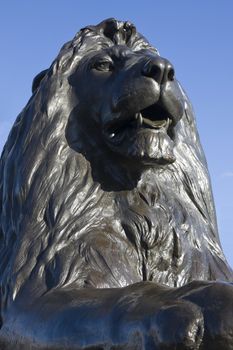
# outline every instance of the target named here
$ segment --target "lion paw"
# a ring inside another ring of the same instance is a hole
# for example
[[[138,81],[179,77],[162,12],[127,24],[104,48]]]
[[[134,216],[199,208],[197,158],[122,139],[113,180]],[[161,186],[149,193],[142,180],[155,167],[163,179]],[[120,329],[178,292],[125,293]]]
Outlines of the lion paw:
[[[229,283],[217,282],[199,282],[199,287],[190,292],[185,298],[199,306],[203,310],[204,322],[204,326],[203,349],[220,350],[233,350],[233,285]]]
[[[200,308],[189,302],[179,301],[174,304],[163,306],[156,317],[156,324],[154,328],[152,328],[154,336],[154,340],[156,345],[159,350],[166,349],[177,349],[181,350],[190,349],[198,349],[202,341],[204,332],[204,319]]]

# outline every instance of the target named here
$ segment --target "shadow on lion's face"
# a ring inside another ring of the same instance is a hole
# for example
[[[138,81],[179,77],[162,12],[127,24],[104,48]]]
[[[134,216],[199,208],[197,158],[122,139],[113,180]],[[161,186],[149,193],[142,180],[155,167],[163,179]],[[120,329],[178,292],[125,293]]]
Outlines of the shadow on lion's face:
[[[174,149],[175,133],[175,127],[184,113],[183,97],[178,84],[174,76],[174,69],[170,62],[150,50],[144,50],[134,51],[125,45],[115,45],[95,53],[91,53],[83,58],[69,80],[74,93],[73,98],[77,100],[77,107],[72,111],[70,125],[67,130],[67,137],[71,145],[75,143],[77,127],[75,125],[75,121],[82,126],[83,132],[100,151],[107,152],[117,159],[129,163],[131,167],[137,164],[141,167],[145,165],[168,164],[175,161]]]

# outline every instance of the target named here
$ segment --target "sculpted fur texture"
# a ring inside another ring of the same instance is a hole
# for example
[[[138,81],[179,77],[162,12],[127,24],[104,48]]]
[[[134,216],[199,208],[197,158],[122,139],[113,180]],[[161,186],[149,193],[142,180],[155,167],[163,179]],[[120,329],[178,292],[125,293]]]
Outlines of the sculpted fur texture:
[[[49,69],[42,72],[34,79],[32,97],[15,122],[1,156],[0,193],[1,242],[0,253],[1,301],[2,328],[0,338],[4,349],[201,349],[232,348],[232,316],[233,294],[231,284],[211,281],[221,280],[226,282],[232,280],[232,272],[226,261],[219,242],[214,207],[206,161],[199,140],[192,108],[187,96],[176,78],[174,67],[153,48],[131,23],[111,19],[82,29],[73,40],[65,44]],[[205,305],[219,297],[222,305],[205,312]],[[178,331],[176,318],[184,320]],[[147,317],[150,319],[150,330],[145,330]],[[212,326],[213,315],[217,315],[218,321]],[[175,331],[168,335],[171,326]]]

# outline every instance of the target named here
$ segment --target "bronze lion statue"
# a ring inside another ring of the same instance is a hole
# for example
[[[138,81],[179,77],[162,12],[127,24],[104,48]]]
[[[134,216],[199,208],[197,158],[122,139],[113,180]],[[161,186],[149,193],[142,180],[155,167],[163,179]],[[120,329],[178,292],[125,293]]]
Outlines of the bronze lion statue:
[[[200,144],[190,101],[176,78],[174,67],[153,48],[131,23],[109,19],[97,25],[84,28],[71,41],[64,45],[49,69],[40,73],[33,81],[33,93],[28,103],[16,120],[2,153],[0,180],[0,255],[1,311],[0,349],[5,350],[121,350],[143,350],[181,349],[226,350],[233,349],[233,273],[226,261],[219,240],[214,207],[206,161]]]

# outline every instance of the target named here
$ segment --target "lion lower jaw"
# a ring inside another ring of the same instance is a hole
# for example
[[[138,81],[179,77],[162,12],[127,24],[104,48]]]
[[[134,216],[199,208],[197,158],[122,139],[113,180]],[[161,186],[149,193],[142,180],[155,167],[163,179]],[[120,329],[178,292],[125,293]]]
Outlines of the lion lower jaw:
[[[133,135],[126,133],[119,144],[115,145],[108,142],[108,144],[115,152],[119,153],[128,158],[132,159],[136,159],[148,164],[155,163],[162,164],[173,163],[176,159],[174,153],[174,144],[173,140],[169,137],[167,133],[162,130],[153,131],[145,129]]]

